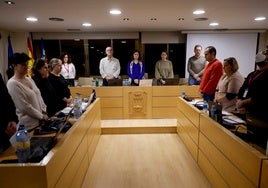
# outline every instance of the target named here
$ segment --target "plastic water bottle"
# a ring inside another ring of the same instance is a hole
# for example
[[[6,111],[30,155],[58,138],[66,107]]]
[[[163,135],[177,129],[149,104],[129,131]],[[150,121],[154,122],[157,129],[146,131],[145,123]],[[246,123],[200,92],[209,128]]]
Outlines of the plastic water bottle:
[[[183,89],[181,92],[181,96],[183,99],[186,95],[186,93]]]
[[[79,94],[78,93],[74,103],[74,112],[73,110],[74,115],[74,119],[79,119],[82,114],[82,99],[81,99]]]
[[[211,107],[211,118],[216,121],[217,121],[217,112],[216,105],[213,104]]]
[[[24,163],[28,161],[30,154],[30,138],[29,134],[25,128],[25,126],[21,124],[20,126],[19,124],[19,128],[16,134],[16,150],[18,158],[18,162],[20,163]]]
[[[204,101],[203,106],[203,112],[206,113],[208,112],[208,105],[207,101]]]

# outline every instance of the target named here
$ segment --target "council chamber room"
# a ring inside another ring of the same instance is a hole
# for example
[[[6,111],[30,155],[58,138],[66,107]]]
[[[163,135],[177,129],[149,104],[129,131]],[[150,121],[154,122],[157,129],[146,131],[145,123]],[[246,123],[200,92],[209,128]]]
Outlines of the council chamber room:
[[[164,187],[201,188],[235,187],[242,188],[268,188],[268,116],[266,108],[266,84],[268,80],[268,1],[227,0],[223,2],[170,0],[161,2],[155,1],[78,1],[65,0],[59,1],[22,1],[0,1],[0,48],[1,98],[4,102],[0,108],[0,187],[81,188],[160,188]]]

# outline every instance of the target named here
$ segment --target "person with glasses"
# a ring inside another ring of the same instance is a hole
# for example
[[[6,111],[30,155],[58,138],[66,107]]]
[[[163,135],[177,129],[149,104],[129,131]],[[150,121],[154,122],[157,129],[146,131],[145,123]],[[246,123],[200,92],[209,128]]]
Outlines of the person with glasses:
[[[111,47],[107,47],[105,51],[107,56],[101,59],[100,62],[99,68],[101,77],[103,78],[103,86],[108,86],[108,80],[116,79],[119,77],[120,71],[121,69],[119,60],[117,58],[113,57],[113,48]]]
[[[206,101],[213,101],[215,97],[216,88],[219,81],[223,73],[223,69],[222,62],[217,59],[216,56],[216,48],[213,46],[209,46],[204,50],[205,57],[208,63],[207,64],[204,71],[203,77],[200,84],[199,89],[200,94],[202,98]]]
[[[238,71],[239,67],[237,61],[234,57],[230,57],[226,59],[224,59],[223,66],[224,73],[220,79],[217,86],[214,100],[215,102],[219,102],[222,106],[222,110],[224,110],[228,112],[237,112],[236,107],[237,96],[240,88],[242,85],[244,81],[244,79],[240,72]]]
[[[46,111],[46,106],[41,95],[40,91],[33,80],[27,76],[28,70],[28,62],[30,59],[30,57],[24,53],[16,53],[9,59],[12,65],[14,70],[14,76],[8,80],[7,85],[8,91],[11,96],[14,103],[16,107],[16,111],[19,118],[19,124],[24,124],[26,129],[29,131],[33,129],[46,121],[48,118]]]
[[[201,81],[205,66],[207,61],[206,61],[205,57],[201,55],[202,47],[201,45],[195,45],[194,50],[194,56],[190,57],[188,61],[187,67],[188,73],[189,71],[188,85],[199,85]]]

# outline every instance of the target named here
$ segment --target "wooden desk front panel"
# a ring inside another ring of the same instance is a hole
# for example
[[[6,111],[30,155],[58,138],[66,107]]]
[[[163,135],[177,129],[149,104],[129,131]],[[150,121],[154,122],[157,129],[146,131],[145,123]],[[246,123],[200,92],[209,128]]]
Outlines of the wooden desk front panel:
[[[202,151],[206,154],[209,147],[216,149],[211,155],[213,156],[208,156],[211,162],[214,162],[213,157],[217,151],[218,150],[219,155],[222,155],[222,158],[226,158],[226,162],[228,159],[231,167],[231,164],[240,170],[242,175],[243,174],[257,187],[259,183],[261,164],[261,160],[266,157],[255,149],[246,143],[226,129],[216,122],[207,116],[200,114],[200,132],[201,130],[200,137],[199,146]],[[223,172],[223,176],[229,177],[229,173],[234,169],[230,168]],[[220,168],[226,168],[221,166],[222,163],[219,160],[219,163],[215,165]],[[207,142],[204,138],[207,138]],[[218,159],[215,159],[216,163]]]
[[[261,173],[261,177],[260,188],[267,188],[268,186],[268,158],[267,160],[263,160],[262,165]]]
[[[97,97],[103,98],[104,97],[123,97],[123,87],[121,86],[106,86],[102,87],[95,87]]]
[[[201,153],[205,156],[198,158],[198,163],[203,164],[207,163],[206,162],[201,160],[207,160],[212,164],[207,166],[202,166],[202,169],[204,169],[204,172],[210,171],[212,167],[210,167],[213,166],[217,172],[221,175],[223,179],[230,186],[228,187],[244,188],[257,187],[259,183],[255,182],[255,184],[242,173],[239,168],[234,165],[232,161],[225,156],[214,144],[214,143],[209,140],[205,137],[203,133],[200,133],[199,138],[199,149],[200,149],[199,153],[203,152]],[[242,153],[240,158],[245,157]],[[231,148],[233,146],[227,145]],[[216,174],[216,177],[218,177],[218,174]],[[214,178],[212,175],[212,179]]]
[[[199,118],[201,112],[196,108],[180,97],[179,96],[177,102],[178,108],[185,116],[186,117],[191,121],[193,125],[197,127],[199,130],[199,120],[200,116]]]
[[[123,114],[125,119],[151,119],[152,117],[152,87],[148,86],[145,86],[141,87],[123,87],[123,101],[124,107]]]
[[[180,86],[152,86],[152,96],[155,97],[174,97],[179,96],[181,95],[180,90]]]

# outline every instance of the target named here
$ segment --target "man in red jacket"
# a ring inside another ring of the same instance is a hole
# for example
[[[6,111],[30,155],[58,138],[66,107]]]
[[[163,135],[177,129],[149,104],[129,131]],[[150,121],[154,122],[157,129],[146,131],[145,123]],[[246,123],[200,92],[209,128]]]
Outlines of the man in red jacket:
[[[216,88],[219,80],[223,73],[223,67],[222,62],[221,62],[217,59],[216,58],[216,48],[212,46],[208,46],[205,50],[204,52],[206,60],[208,61],[208,63],[205,68],[203,75],[203,77],[200,84],[199,90],[202,98],[206,101],[213,101],[215,96]]]

